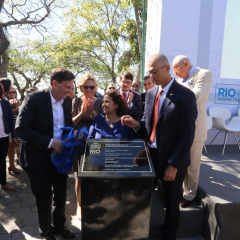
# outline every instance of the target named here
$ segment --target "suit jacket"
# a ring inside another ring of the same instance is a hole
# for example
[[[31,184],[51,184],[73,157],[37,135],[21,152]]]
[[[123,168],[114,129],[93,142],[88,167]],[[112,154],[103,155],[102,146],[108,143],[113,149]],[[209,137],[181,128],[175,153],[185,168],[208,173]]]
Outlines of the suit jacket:
[[[197,115],[196,99],[193,92],[174,81],[173,82],[165,98],[159,114],[156,130],[156,134],[158,158],[153,160],[158,168],[159,172],[163,173],[166,167],[170,164],[178,169],[186,169],[186,167],[190,165],[190,149],[193,142],[195,130],[195,122]],[[140,125],[140,129],[145,129],[145,139],[148,141],[152,130],[153,114],[155,99],[158,93],[159,86],[156,86],[146,92],[145,110],[143,118],[139,123]]]
[[[142,118],[143,114],[142,104],[141,95],[138,93],[134,91],[130,90],[128,91],[133,93],[133,99],[132,101],[133,105],[131,109],[132,110],[129,110],[128,114],[133,118],[136,120],[140,120]],[[119,92],[120,92],[120,89],[115,90]]]
[[[53,137],[53,119],[51,97],[50,98],[49,88],[44,90],[38,91],[28,94],[25,98],[20,108],[20,111],[16,123],[16,128],[15,130],[18,136],[22,139],[22,143],[20,153],[20,162],[23,169],[29,174],[34,174],[38,167],[45,158],[50,155],[51,150],[47,148],[50,142]],[[63,106],[64,116],[65,122],[65,126],[73,126],[71,113],[72,103],[71,99],[68,97],[64,99]]]
[[[146,92],[142,93],[141,92],[142,105],[143,112],[144,112],[145,100],[145,96]]]
[[[2,98],[2,102],[0,103],[2,107],[3,117],[3,122],[5,133],[7,134],[11,133],[12,134],[12,138],[16,138],[17,137],[14,130],[15,126],[14,119],[12,112],[11,106],[9,102],[7,100],[3,99]]]
[[[194,141],[206,141],[207,139],[207,103],[212,82],[212,75],[210,71],[209,70],[201,69],[197,67],[189,77],[187,81],[183,83],[179,79],[179,83],[192,90],[196,97],[197,106],[198,114],[196,122],[196,128]]]

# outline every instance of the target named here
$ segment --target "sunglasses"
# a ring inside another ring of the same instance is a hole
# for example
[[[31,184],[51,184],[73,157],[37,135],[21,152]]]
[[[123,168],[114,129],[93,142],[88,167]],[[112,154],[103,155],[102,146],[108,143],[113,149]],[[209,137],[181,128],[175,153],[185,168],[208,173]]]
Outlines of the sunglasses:
[[[17,93],[15,92],[17,91],[13,91],[9,92],[9,94]]]
[[[109,87],[109,89],[115,89],[115,87]]]
[[[95,88],[95,86],[84,86],[86,85],[82,86],[84,90],[89,90],[87,89],[94,90]]]

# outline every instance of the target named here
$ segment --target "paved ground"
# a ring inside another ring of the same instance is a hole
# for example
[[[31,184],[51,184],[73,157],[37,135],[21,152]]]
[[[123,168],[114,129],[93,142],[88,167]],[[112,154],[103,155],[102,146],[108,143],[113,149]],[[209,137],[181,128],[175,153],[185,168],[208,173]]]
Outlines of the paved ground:
[[[225,150],[225,154],[222,156],[222,145],[218,146],[211,146],[208,150],[208,155],[203,151],[201,168],[200,175],[199,186],[206,192],[213,196],[217,197],[223,201],[238,203],[240,203],[240,151],[236,145],[227,145]]]
[[[16,186],[16,190],[12,191],[8,191],[0,189],[0,240],[17,240],[28,239],[26,240],[42,239],[39,234],[37,217],[37,213],[35,199],[31,191],[28,178],[26,173],[22,170],[22,174],[7,175],[7,182]],[[68,177],[67,199],[66,208],[66,214],[67,220],[66,225],[69,229],[73,230],[76,235],[76,239],[81,239],[80,235],[81,227],[81,222],[77,219],[76,214],[76,198],[74,189],[74,185],[75,181],[73,172]],[[177,240],[205,240],[200,236],[193,238],[183,238]],[[63,239],[60,235],[56,235],[58,240],[62,240]],[[21,170],[20,166],[17,167]]]
[[[7,182],[16,186],[16,190],[12,191],[8,191],[0,189],[0,240],[17,240],[26,239],[30,240],[37,239],[42,239],[39,235],[37,216],[37,211],[36,206],[35,199],[31,191],[29,181],[26,173],[22,170],[22,174],[7,175]],[[76,234],[76,239],[80,239],[80,232],[81,222],[77,219],[76,214],[76,200],[74,188],[74,173],[69,174],[68,183],[67,194],[66,215],[67,219],[66,226],[73,230]],[[59,240],[63,239],[60,235],[56,237]],[[21,168],[18,166],[19,170]]]

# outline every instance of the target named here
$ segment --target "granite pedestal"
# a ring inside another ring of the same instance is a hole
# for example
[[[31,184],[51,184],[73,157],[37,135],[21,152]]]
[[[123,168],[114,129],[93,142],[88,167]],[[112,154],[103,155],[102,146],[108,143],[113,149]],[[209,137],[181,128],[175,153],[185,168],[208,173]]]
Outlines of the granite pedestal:
[[[82,218],[82,240],[96,239],[101,240],[119,239],[124,240],[137,240],[149,239],[150,222],[153,182],[155,175],[150,156],[143,140],[110,140],[88,140],[86,144],[85,154],[79,169],[79,177],[81,178]]]

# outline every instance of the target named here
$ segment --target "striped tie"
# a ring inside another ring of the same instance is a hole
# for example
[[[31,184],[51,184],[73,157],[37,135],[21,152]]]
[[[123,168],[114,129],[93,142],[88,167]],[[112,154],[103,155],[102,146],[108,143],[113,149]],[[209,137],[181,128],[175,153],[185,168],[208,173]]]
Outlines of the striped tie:
[[[163,90],[161,90],[155,100],[154,109],[153,124],[152,132],[149,139],[149,143],[152,144],[154,142],[156,133],[156,129],[158,117],[158,113],[160,101],[160,98],[163,92]]]

